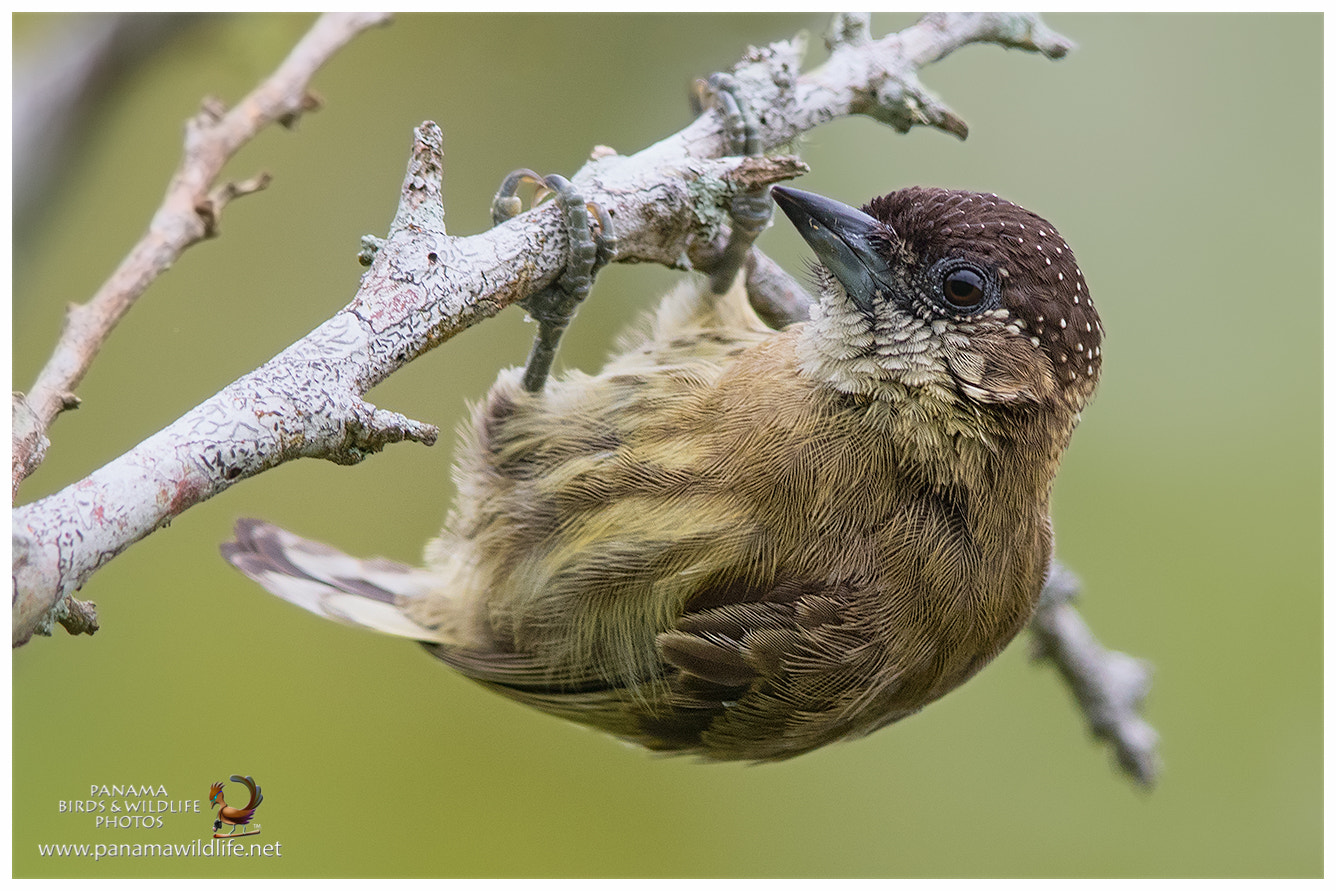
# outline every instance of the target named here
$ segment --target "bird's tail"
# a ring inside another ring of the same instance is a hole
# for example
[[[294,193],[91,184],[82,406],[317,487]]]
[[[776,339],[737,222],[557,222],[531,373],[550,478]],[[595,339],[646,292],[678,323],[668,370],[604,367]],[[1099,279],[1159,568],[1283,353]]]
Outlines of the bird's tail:
[[[414,622],[405,612],[405,607],[431,593],[435,576],[423,570],[380,558],[358,559],[318,542],[305,539],[266,522],[253,519],[241,519],[234,528],[235,540],[221,545],[222,556],[242,572],[275,595],[320,616],[346,624],[421,641],[446,642],[444,632]]]
[[[263,795],[261,789],[251,776],[231,775],[230,780],[244,785],[249,789],[250,795],[249,801],[243,810],[253,812],[263,800]]]

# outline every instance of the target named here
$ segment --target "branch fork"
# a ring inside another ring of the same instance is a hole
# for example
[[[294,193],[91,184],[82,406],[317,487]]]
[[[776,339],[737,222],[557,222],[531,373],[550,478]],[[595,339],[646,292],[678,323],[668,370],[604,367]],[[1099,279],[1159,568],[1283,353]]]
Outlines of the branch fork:
[[[367,403],[365,393],[397,369],[468,327],[550,285],[566,266],[567,238],[556,204],[539,205],[478,236],[448,236],[444,227],[442,133],[433,122],[418,126],[398,208],[386,239],[365,237],[360,258],[369,266],[352,301],[316,330],[119,458],[62,491],[13,511],[13,645],[18,646],[60,622],[73,634],[97,630],[94,606],[71,597],[99,567],[185,510],[240,481],[300,456],[353,464],[395,442],[435,443],[437,427]],[[652,262],[678,268],[705,266],[727,243],[728,213],[734,198],[807,171],[798,158],[770,154],[822,123],[845,115],[866,114],[899,130],[928,125],[965,139],[967,125],[919,81],[918,70],[969,43],[992,43],[1060,58],[1074,46],[1032,14],[931,14],[906,30],[874,40],[866,15],[837,14],[825,38],[831,56],[821,68],[802,73],[802,38],[750,50],[727,77],[730,91],[744,98],[752,114],[745,134],[755,156],[738,156],[737,119],[716,106],[672,136],[629,157],[599,145],[571,182],[615,220],[619,262]],[[320,103],[306,85],[318,67],[359,32],[387,20],[381,14],[324,15],[278,70],[232,110],[209,100],[187,128],[185,157],[147,234],[88,305],[71,307],[56,352],[27,397],[13,394],[13,491],[40,463],[48,444],[46,432],[55,415],[79,404],[73,392],[112,328],[144,289],[193,242],[217,234],[218,217],[230,200],[265,188],[268,175],[211,187],[226,160],[269,122],[289,126]],[[1148,785],[1158,770],[1156,733],[1138,714],[1150,682],[1143,663],[1099,646],[1069,602],[1077,590],[1074,578],[1056,563],[1032,626],[1038,655],[1056,662],[1097,736],[1112,740],[1124,770]],[[744,260],[756,305],[777,319],[800,316],[808,298],[772,261],[753,249]]]
[[[80,483],[13,512],[16,554],[13,640],[17,646],[50,622],[43,619],[105,562],[185,509],[239,481],[294,457],[315,456],[349,464],[397,441],[434,442],[436,427],[370,406],[362,395],[394,371],[463,330],[551,283],[565,267],[566,238],[557,207],[544,204],[480,235],[450,238],[444,230],[442,136],[430,121],[418,128],[395,219],[351,303],[298,343]],[[602,147],[571,180],[587,199],[605,208],[615,220],[621,262],[654,262],[683,268],[715,255],[733,197],[803,173],[807,168],[797,158],[764,155],[826,120],[854,113],[890,114],[885,105],[923,106],[913,87],[918,67],[972,41],[1010,42],[1036,31],[1037,17],[954,14],[929,18],[899,34],[872,41],[865,17],[843,15],[835,21],[831,60],[813,72],[801,74],[801,39],[750,50],[729,76],[754,113],[757,158],[728,155],[737,138],[721,110],[708,111],[678,133],[628,158]],[[223,163],[268,122],[286,122],[315,104],[306,84],[316,69],[358,32],[385,20],[383,15],[323,16],[273,75],[230,111],[210,100],[188,128],[185,157],[145,238],[88,306],[72,309],[57,352],[27,398],[14,396],[14,489],[40,462],[50,421],[72,402],[72,392],[112,328],[150,281],[193,242],[215,232],[218,214],[229,200],[263,187],[265,178],[210,188]],[[889,79],[912,85],[907,92],[881,88]]]

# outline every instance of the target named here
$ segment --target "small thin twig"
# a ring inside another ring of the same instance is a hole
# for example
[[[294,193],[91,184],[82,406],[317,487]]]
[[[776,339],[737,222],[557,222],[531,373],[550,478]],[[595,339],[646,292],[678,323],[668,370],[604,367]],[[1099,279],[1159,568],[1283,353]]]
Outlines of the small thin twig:
[[[234,197],[260,189],[268,181],[266,175],[241,183],[212,187],[226,162],[262,129],[278,121],[290,125],[297,115],[316,106],[307,89],[310,79],[329,58],[363,30],[388,21],[388,13],[323,15],[274,73],[228,112],[215,102],[206,102],[203,110],[188,122],[184,156],[146,233],[87,304],[69,306],[63,331],[53,354],[26,395],[14,395],[12,453],[12,497],[16,497],[21,482],[39,466],[49,445],[46,431],[59,413],[78,404],[73,394],[112,330],[148,286],[192,245],[217,233],[218,219],[225,204]]]
[[[1161,768],[1158,750],[1158,735],[1139,713],[1151,687],[1151,673],[1148,664],[1118,651],[1106,650],[1096,639],[1071,603],[1079,592],[1079,582],[1069,569],[1054,561],[1037,610],[1031,621],[1035,659],[1052,661],[1076,699],[1094,735],[1111,743],[1122,770],[1146,788],[1154,785]]]

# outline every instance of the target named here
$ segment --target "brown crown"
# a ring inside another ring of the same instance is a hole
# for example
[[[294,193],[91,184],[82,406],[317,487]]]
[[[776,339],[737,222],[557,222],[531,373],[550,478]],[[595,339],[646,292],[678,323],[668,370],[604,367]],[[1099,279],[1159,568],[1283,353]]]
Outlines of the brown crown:
[[[920,265],[927,265],[946,257],[965,257],[997,273],[1002,284],[1002,304],[1031,337],[1037,338],[1052,362],[1060,385],[1091,389],[1100,372],[1103,328],[1081,271],[1068,244],[1049,222],[1020,206],[995,195],[937,188],[911,187],[877,198],[861,209],[891,226]]]

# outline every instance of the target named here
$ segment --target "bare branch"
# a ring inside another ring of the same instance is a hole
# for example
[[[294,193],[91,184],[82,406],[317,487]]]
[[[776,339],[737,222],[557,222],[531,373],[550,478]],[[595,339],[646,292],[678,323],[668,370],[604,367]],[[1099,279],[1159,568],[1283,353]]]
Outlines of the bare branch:
[[[1038,608],[1029,626],[1033,634],[1035,659],[1051,660],[1074,695],[1094,735],[1111,743],[1122,770],[1143,786],[1152,787],[1160,771],[1157,732],[1141,717],[1140,710],[1150,689],[1151,671],[1146,663],[1120,652],[1107,650],[1094,637],[1071,602],[1079,592],[1079,582],[1069,569],[1054,561]]]
[[[370,406],[362,396],[389,374],[468,327],[549,284],[564,268],[568,242],[555,204],[541,205],[481,235],[448,237],[443,228],[441,133],[430,121],[419,127],[396,218],[385,241],[367,243],[375,255],[352,302],[315,331],[123,456],[63,491],[14,512],[14,645],[50,628],[53,608],[111,558],[187,508],[246,478],[295,457],[321,457],[341,463],[353,463],[393,441],[434,442],[437,429]],[[1038,20],[1032,16],[932,16],[900,33],[872,42],[864,19],[843,17],[827,64],[800,75],[801,40],[750,51],[731,73],[752,111],[763,150],[773,150],[821,123],[849,114],[868,114],[904,127],[925,123],[951,130],[955,124],[928,111],[933,102],[917,83],[917,68],[964,44],[981,41],[1032,47]],[[600,147],[571,182],[613,218],[620,262],[651,262],[685,269],[716,254],[734,195],[799,175],[806,167],[792,157],[729,157],[728,122],[718,110],[706,113],[682,131],[628,158]]]
[[[220,211],[230,199],[264,187],[266,175],[238,184],[212,187],[227,161],[262,129],[277,121],[290,126],[298,115],[317,106],[306,90],[311,77],[330,57],[363,30],[388,20],[388,14],[330,14],[321,17],[272,76],[228,112],[216,101],[206,102],[204,109],[187,123],[184,156],[146,233],[88,303],[70,306],[58,345],[27,395],[15,394],[13,407],[12,496],[16,497],[21,482],[41,464],[49,443],[46,433],[58,413],[78,404],[73,393],[114,327],[151,283],[191,245],[216,234]]]
[[[75,137],[78,131],[87,129],[109,98],[162,49],[179,36],[211,18],[209,14],[172,12],[162,13],[135,12],[63,17],[45,38],[15,54],[13,69],[13,212],[15,241],[23,239],[50,205],[51,191],[58,188],[83,140]]]

